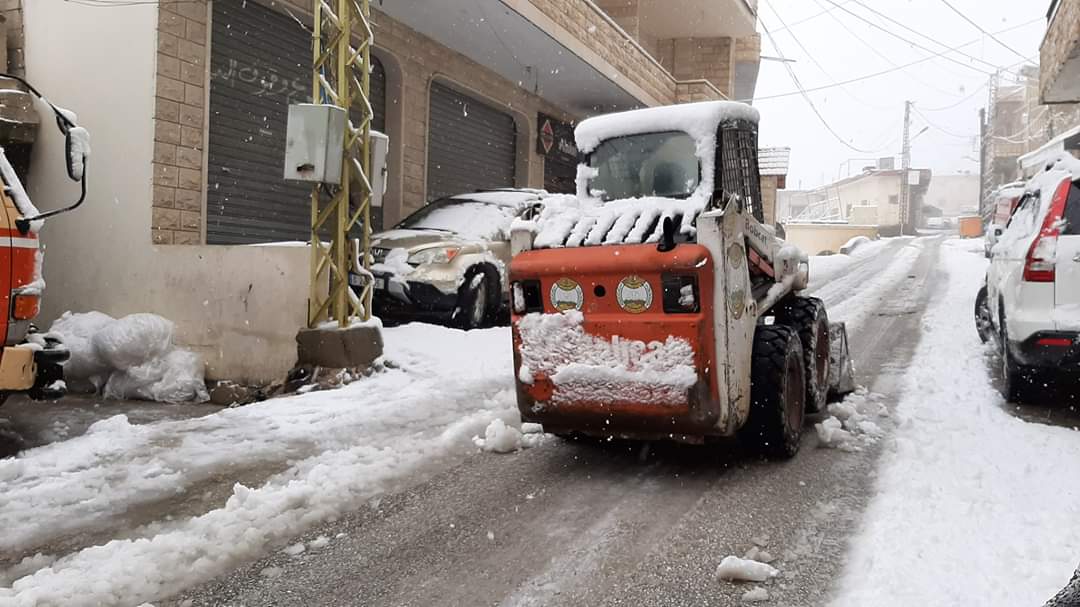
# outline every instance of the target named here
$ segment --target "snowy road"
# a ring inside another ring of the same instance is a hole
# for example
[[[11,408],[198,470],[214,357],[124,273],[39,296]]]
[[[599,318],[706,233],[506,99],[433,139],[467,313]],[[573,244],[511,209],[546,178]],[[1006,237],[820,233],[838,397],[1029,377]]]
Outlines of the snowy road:
[[[891,421],[927,417],[910,411],[925,399],[912,384],[909,367],[936,366],[927,347],[957,358],[964,348],[925,344],[939,324],[966,331],[966,286],[947,288],[957,253],[934,238],[876,241],[853,255],[814,261],[811,290],[828,303],[831,319],[848,321],[860,381],[898,414],[875,420],[890,434],[856,452],[818,448],[819,438],[809,426],[798,458],[786,463],[762,463],[730,444],[706,449],[686,446],[568,443],[552,438],[538,448],[507,455],[478,453],[469,440],[493,418],[515,419],[507,331],[502,329],[462,333],[419,324],[388,330],[388,357],[396,367],[338,391],[307,394],[199,417],[145,423],[116,417],[89,427],[88,433],[0,461],[0,529],[0,606],[13,605],[285,605],[737,605],[752,586],[714,580],[719,560],[758,545],[775,556],[780,577],[766,585],[772,605],[826,605],[839,589],[841,604],[890,604],[858,583],[865,576],[902,580],[871,557],[885,545],[902,543],[907,521],[885,514],[874,515],[898,525],[877,527],[862,514],[905,508],[903,475],[893,471],[897,444],[923,444]],[[977,375],[969,387],[1008,423],[1067,452],[1080,446],[1080,436],[1060,428],[1053,437],[1004,413],[977,347],[964,367]],[[1070,534],[1036,554],[1016,546],[1012,553],[1033,559],[1027,598],[1069,578]],[[899,567],[910,567],[917,553],[889,549]],[[993,604],[989,602],[939,603],[915,593],[904,604]],[[899,480],[882,486],[880,467]],[[1075,472],[1060,460],[1057,477]],[[852,540],[855,558],[844,568]]]
[[[724,555],[745,553],[758,540],[777,558],[782,577],[769,587],[773,604],[821,605],[840,570],[847,540],[870,496],[877,447],[853,453],[816,448],[817,437],[810,430],[798,458],[785,464],[759,462],[731,445],[712,449],[664,445],[645,451],[638,445],[601,446],[557,441],[512,456],[474,455],[413,488],[394,494],[307,534],[304,539],[333,538],[329,545],[296,557],[281,552],[178,598],[174,603],[272,605],[300,595],[313,604],[425,605],[737,605],[750,586],[715,582],[714,570]],[[899,239],[877,244],[871,254],[847,261],[844,278],[817,288],[838,319],[850,321],[861,382],[887,392],[896,384],[894,374],[914,350],[919,335],[920,314],[940,278],[935,271],[938,241]]]

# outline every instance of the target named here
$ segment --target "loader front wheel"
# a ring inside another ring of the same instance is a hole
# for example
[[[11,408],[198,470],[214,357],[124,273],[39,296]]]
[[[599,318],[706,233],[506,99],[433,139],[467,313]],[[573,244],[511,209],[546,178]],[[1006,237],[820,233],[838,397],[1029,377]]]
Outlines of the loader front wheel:
[[[792,297],[778,306],[776,313],[777,323],[790,327],[797,332],[803,349],[804,365],[806,372],[807,396],[807,411],[813,413],[824,411],[828,401],[830,361],[830,342],[829,323],[824,302],[818,298],[806,297]]]
[[[798,452],[806,408],[806,373],[802,347],[797,331],[782,325],[762,326],[757,327],[754,339],[751,370],[751,405],[748,419],[739,432],[740,439],[746,444],[754,446],[766,457],[778,459],[789,459]]]

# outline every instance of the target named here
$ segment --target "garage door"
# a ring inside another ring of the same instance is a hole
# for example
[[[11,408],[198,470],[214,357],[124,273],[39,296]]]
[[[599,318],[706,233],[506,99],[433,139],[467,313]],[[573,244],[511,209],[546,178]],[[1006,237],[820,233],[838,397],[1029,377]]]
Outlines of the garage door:
[[[490,188],[511,187],[515,185],[515,163],[516,127],[512,116],[438,83],[433,83],[431,87],[427,187],[429,201],[446,196]]]
[[[248,0],[214,0],[213,5],[207,187],[207,241],[211,244],[236,244],[309,239],[311,186],[285,181],[282,177],[288,105],[311,101],[311,34],[290,17]],[[371,80],[376,129],[385,129],[385,76],[381,65],[375,64]]]

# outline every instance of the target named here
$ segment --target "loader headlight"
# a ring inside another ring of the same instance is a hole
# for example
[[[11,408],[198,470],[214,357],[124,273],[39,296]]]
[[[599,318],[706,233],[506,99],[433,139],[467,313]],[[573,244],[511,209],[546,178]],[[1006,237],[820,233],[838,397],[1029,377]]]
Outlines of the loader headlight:
[[[540,284],[539,280],[524,280],[522,281],[515,281],[511,286],[512,309],[515,314],[522,314],[530,312],[543,312],[543,299],[541,295]]]
[[[414,266],[429,264],[444,264],[448,263],[455,258],[461,249],[455,248],[438,247],[421,250],[408,256],[407,263]]]
[[[697,275],[682,275],[664,274],[662,278],[663,300],[663,308],[666,313],[695,313],[700,311],[700,297]]]

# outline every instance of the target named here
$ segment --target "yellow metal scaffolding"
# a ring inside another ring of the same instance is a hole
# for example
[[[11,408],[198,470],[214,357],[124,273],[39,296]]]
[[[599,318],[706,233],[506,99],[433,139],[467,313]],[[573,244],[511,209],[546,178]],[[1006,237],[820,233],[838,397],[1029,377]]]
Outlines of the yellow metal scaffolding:
[[[311,201],[311,286],[307,324],[312,328],[329,319],[346,328],[354,317],[367,321],[371,316],[372,284],[370,272],[370,209],[372,194],[370,179],[370,129],[373,113],[369,98],[371,50],[373,35],[370,19],[369,0],[316,0],[313,36],[313,102],[334,105],[344,109],[350,114],[344,136],[342,177],[340,186],[315,185]],[[350,268],[364,279],[362,295],[357,297],[351,291],[348,279]],[[353,246],[351,235],[359,224],[359,246]],[[325,295],[322,286],[327,280],[330,286]]]

